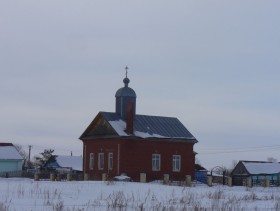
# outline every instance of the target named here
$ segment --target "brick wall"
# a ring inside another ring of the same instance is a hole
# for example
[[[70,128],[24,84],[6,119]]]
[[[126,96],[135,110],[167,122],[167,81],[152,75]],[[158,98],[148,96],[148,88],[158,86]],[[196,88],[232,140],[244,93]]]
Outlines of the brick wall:
[[[126,139],[116,138],[114,139],[105,139],[84,141],[85,148],[84,151],[84,167],[85,172],[90,174],[91,179],[101,179],[102,173],[107,173],[111,177],[124,173],[133,178],[134,181],[139,181],[140,173],[146,173],[148,182],[149,181],[163,178],[163,174],[169,174],[171,180],[184,180],[185,175],[189,175],[194,176],[194,169],[195,157],[193,151],[193,143],[178,142],[154,139]],[[152,171],[152,154],[160,154],[161,158],[161,165],[159,171]],[[172,161],[173,155],[181,155],[181,168],[179,172],[173,172],[172,167]],[[104,153],[104,169],[98,169],[98,153]],[[113,152],[113,170],[108,170],[108,154]],[[94,153],[94,166],[93,170],[89,170],[89,157],[90,153]]]

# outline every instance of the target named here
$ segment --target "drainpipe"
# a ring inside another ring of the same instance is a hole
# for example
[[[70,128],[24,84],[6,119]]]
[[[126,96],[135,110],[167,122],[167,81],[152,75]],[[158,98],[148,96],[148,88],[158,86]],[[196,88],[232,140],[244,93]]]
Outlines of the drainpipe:
[[[84,175],[86,172],[86,156],[87,158],[86,151],[86,146],[84,143],[84,154],[83,152],[84,156],[84,159],[83,157],[84,163],[83,161],[84,167],[83,165]]]
[[[117,168],[117,174],[120,175],[120,144],[118,144],[118,159],[117,163],[118,161]]]

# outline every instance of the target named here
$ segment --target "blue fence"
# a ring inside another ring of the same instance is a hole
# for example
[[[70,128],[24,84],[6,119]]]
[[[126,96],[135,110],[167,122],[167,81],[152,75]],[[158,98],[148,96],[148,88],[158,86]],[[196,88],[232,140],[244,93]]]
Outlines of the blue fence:
[[[195,180],[198,182],[202,183],[207,184],[207,172],[205,171],[199,171],[195,172]]]

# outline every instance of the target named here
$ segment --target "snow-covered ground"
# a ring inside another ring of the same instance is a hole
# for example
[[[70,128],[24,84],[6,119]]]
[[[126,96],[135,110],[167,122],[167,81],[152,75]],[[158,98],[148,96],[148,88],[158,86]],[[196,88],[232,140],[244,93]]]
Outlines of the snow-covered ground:
[[[208,187],[204,185],[197,185],[194,187],[187,187],[171,186],[153,183],[115,182],[82,181],[62,182],[41,181],[37,182],[30,179],[18,179],[20,178],[8,179],[0,178],[0,211],[4,211],[9,210],[13,211],[48,210],[67,210],[71,211],[86,210],[147,210],[206,210],[236,210],[280,210],[280,188],[276,187],[270,188],[266,188],[256,187],[252,188],[219,186]]]

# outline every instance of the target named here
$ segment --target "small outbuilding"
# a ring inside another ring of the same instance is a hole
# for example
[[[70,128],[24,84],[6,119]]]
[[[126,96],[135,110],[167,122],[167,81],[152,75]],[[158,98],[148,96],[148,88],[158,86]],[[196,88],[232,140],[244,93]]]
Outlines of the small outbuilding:
[[[263,181],[268,180],[269,180],[271,185],[275,185],[277,186],[279,185],[280,167],[280,163],[276,162],[254,161],[239,161],[238,163],[233,170],[231,174],[233,182],[233,185],[243,185],[244,180],[250,178],[252,179],[253,185],[261,185]]]
[[[83,160],[82,156],[68,156],[58,155],[60,156],[55,156],[55,161],[53,162],[47,162],[44,167],[54,169],[60,173],[67,173],[71,171],[72,172],[82,172],[83,170]]]
[[[21,171],[23,166],[23,159],[15,147],[12,143],[0,143],[0,172],[6,172],[17,171]]]

